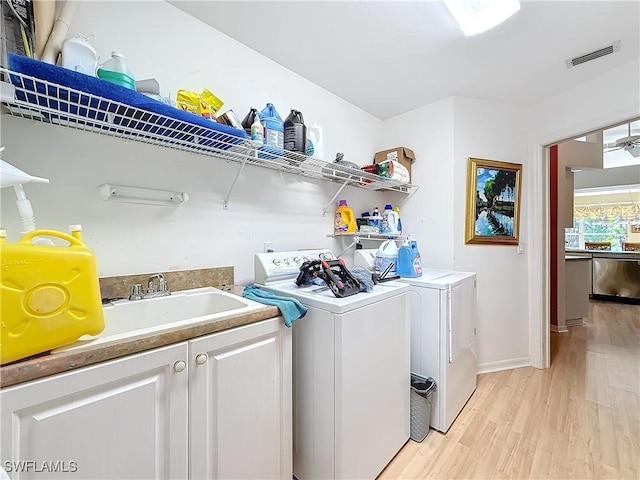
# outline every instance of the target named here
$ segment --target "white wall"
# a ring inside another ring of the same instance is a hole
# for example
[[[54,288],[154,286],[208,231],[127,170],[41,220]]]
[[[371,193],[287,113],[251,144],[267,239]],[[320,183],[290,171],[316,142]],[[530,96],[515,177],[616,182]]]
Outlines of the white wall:
[[[417,159],[412,168],[413,181],[421,187],[402,207],[403,228],[418,240],[423,266],[431,268],[444,268],[476,272],[478,284],[478,303],[479,317],[478,340],[479,370],[484,371],[529,364],[527,266],[526,255],[517,255],[515,246],[465,245],[464,240],[468,156],[524,164],[523,175],[527,173],[526,126],[526,110],[508,105],[457,97],[452,98],[417,109],[386,121],[381,148],[403,145],[413,148]],[[526,209],[527,195],[525,190],[522,199],[523,205],[520,230],[521,238],[526,238],[528,225]]]
[[[418,191],[401,204],[401,216],[403,227],[403,233],[408,234],[417,241],[423,265],[430,268],[445,268],[452,269],[454,265],[454,229],[451,193],[454,187],[453,151],[454,135],[453,97],[384,121],[384,132],[377,145],[377,150],[405,146],[411,148],[417,157],[412,167],[412,183],[419,186]]]
[[[480,372],[529,364],[528,338],[527,334],[528,320],[527,304],[529,287],[527,265],[528,246],[526,241],[529,222],[527,211],[529,193],[525,179],[529,172],[526,145],[526,110],[520,107],[464,98],[455,98],[455,142],[454,163],[456,183],[453,189],[455,246],[455,269],[477,272],[478,284],[478,359]],[[523,164],[519,237],[524,254],[517,254],[516,246],[465,244],[466,181],[468,157]]]
[[[49,177],[50,185],[27,184],[25,188],[35,210],[37,227],[66,231],[69,223],[83,224],[85,241],[96,254],[100,276],[230,265],[234,265],[238,284],[253,281],[253,254],[263,249],[263,241],[272,241],[277,250],[324,247],[342,250],[343,244],[327,237],[333,228],[333,206],[325,217],[321,213],[341,185],[305,179],[258,168],[245,168],[231,197],[229,211],[221,207],[239,165],[113,138],[44,125],[22,119],[3,117],[2,129],[3,159],[34,175]],[[104,60],[113,49],[122,52],[137,78],[157,77],[163,93],[174,95],[178,88],[213,91],[242,118],[252,105],[261,108],[272,101],[283,118],[291,106],[302,110],[307,124],[316,121],[323,126],[328,160],[333,160],[337,151],[345,152],[345,159],[361,165],[371,163],[382,122],[163,1],[115,2],[80,2],[72,26],[72,32],[97,35],[93,45]],[[190,202],[178,208],[108,203],[98,200],[97,187],[103,182],[189,192]],[[8,230],[9,241],[17,240],[21,228],[11,189],[2,190],[2,226]],[[383,203],[382,195],[348,186],[341,194],[358,213]]]

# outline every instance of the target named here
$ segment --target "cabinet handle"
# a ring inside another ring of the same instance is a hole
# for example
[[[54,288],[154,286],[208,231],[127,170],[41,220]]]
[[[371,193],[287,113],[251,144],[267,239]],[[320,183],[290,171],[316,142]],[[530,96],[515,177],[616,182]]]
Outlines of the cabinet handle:
[[[196,362],[198,365],[202,365],[206,363],[208,359],[208,357],[206,353],[201,353],[196,356]]]
[[[176,372],[180,372],[184,371],[187,365],[185,361],[181,360],[174,362],[174,371]]]

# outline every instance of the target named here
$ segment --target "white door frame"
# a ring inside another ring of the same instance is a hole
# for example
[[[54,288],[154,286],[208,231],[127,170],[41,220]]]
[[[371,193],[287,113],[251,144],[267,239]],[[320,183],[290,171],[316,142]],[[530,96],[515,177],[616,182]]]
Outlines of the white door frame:
[[[530,143],[529,154],[531,161],[528,166],[531,192],[528,212],[531,219],[528,238],[530,255],[528,267],[529,271],[529,346],[531,365],[537,368],[544,369],[550,367],[550,273],[549,228],[549,146],[573,138],[621,123],[638,116],[638,106],[630,105],[617,112],[610,112],[596,115],[585,123],[564,128],[560,131],[555,131]]]

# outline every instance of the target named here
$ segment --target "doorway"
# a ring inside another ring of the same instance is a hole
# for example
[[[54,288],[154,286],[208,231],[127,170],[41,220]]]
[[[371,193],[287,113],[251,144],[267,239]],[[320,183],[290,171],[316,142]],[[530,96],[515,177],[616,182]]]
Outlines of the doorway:
[[[558,179],[560,175],[558,157],[558,144],[592,134],[597,134],[603,137],[604,156],[603,169],[620,167],[638,165],[640,154],[640,130],[640,121],[638,117],[611,124],[590,132],[563,140],[544,147],[544,158],[546,162],[546,197],[548,201],[548,211],[545,220],[545,224],[548,228],[547,241],[548,249],[546,254],[547,278],[548,287],[546,309],[548,316],[545,322],[545,332],[541,335],[542,345],[541,349],[544,368],[548,368],[553,360],[557,351],[560,339],[555,337],[564,333],[552,333],[553,325],[558,325],[556,316],[559,315],[558,306],[558,292],[564,290],[558,288],[558,281],[564,281],[564,272],[558,277],[558,260],[560,255],[564,255],[565,247],[565,230],[560,226],[558,209],[559,205]],[[607,187],[612,187],[611,176],[607,180]],[[623,158],[626,153],[628,157]]]

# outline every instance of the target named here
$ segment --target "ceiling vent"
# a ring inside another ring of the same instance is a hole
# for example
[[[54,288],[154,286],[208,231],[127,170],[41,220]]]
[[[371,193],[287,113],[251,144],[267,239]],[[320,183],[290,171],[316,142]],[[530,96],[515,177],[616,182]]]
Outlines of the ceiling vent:
[[[574,58],[567,59],[566,62],[568,68],[572,68],[576,66],[595,59],[614,53],[618,52],[620,49],[620,41],[617,41],[612,43],[612,44],[598,50],[578,56]]]

